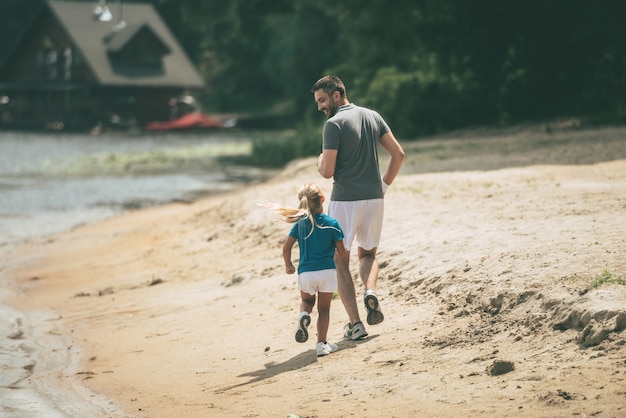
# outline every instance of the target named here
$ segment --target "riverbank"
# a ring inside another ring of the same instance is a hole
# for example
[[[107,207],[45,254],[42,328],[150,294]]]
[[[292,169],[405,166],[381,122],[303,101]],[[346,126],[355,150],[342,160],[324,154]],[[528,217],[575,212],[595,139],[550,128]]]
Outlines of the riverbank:
[[[136,133],[112,133],[95,136],[76,133],[0,132],[0,415],[15,418],[81,416],[99,416],[89,408],[98,401],[78,382],[65,391],[63,383],[54,380],[58,372],[76,369],[81,347],[68,343],[72,336],[48,332],[58,314],[46,312],[26,312],[9,308],[2,301],[15,299],[16,289],[7,271],[10,258],[6,253],[24,242],[42,242],[62,232],[124,214],[145,207],[152,207],[172,202],[191,202],[201,196],[220,193],[260,182],[272,175],[272,171],[246,167],[224,166],[218,157],[247,154],[254,138],[243,133],[202,133],[183,135]],[[56,347],[70,344],[74,349],[58,351]]]
[[[177,203],[135,212],[12,249],[5,270],[17,294],[8,303],[21,311],[53,313],[45,333],[64,337],[68,352],[77,349],[78,367],[59,370],[53,377],[61,382],[77,382],[112,403],[101,405],[102,416],[168,417],[241,416],[373,417],[438,416],[621,416],[626,408],[625,378],[626,286],[610,282],[626,276],[624,229],[626,222],[626,184],[625,129],[547,133],[537,130],[479,133],[473,138],[439,138],[408,145],[407,165],[386,196],[386,217],[379,257],[381,265],[379,293],[386,318],[381,325],[368,327],[369,339],[357,342],[341,342],[346,316],[338,299],[332,305],[329,337],[341,350],[317,360],[313,343],[297,344],[293,338],[299,298],[294,276],[284,274],[280,249],[288,228],[255,204],[260,199],[293,205],[298,187],[307,181],[317,181],[328,194],[332,184],[316,174],[314,159],[298,160],[269,182],[186,204]],[[597,162],[588,159],[601,151],[607,156]],[[430,165],[444,170],[421,171]],[[596,279],[606,283],[594,288]]]

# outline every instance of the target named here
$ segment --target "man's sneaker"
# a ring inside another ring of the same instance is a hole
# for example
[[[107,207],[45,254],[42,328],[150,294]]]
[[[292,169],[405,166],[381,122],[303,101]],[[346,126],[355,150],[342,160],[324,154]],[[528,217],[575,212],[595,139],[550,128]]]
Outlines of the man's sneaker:
[[[347,324],[344,329],[346,330],[344,336],[344,340],[358,340],[366,337],[368,334],[366,331],[362,322],[358,322],[353,325]]]
[[[371,289],[368,289],[365,293],[364,300],[366,308],[368,312],[367,317],[367,321],[369,325],[374,325],[383,322],[384,316],[380,308],[379,302],[375,292]]]
[[[327,355],[338,350],[338,346],[335,344],[328,343],[322,342],[318,342],[316,346],[316,350],[317,354],[318,357]]]
[[[309,314],[305,311],[301,312],[299,317],[298,322],[297,330],[295,334],[295,340],[300,343],[305,343],[308,339],[308,332],[307,328],[311,322],[311,318]]]

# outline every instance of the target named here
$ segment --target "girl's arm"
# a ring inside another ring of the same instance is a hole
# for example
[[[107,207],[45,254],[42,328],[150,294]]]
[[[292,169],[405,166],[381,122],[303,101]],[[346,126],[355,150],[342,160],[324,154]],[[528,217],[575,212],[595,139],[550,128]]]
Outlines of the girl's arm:
[[[285,241],[283,247],[282,252],[284,260],[287,275],[288,274],[293,274],[296,270],[291,260],[291,254],[292,248],[296,240],[294,237],[288,236]]]

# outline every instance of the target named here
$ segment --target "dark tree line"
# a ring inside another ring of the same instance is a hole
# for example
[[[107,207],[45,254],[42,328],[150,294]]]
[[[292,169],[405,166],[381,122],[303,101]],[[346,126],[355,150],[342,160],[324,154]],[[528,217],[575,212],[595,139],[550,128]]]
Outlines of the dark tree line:
[[[155,4],[175,31],[209,82],[214,105],[225,108],[274,108],[305,117],[315,111],[309,90],[313,82],[325,73],[336,73],[346,82],[351,100],[377,109],[391,120],[396,131],[405,137],[476,124],[506,123],[566,116],[601,116],[621,120],[626,114],[626,26],[623,22],[626,10],[626,2],[619,0],[333,0],[155,0]]]
[[[626,28],[624,21],[626,2],[619,0],[217,0],[151,0],[201,72],[209,86],[201,99],[212,108],[221,111],[273,111],[290,115],[296,120],[311,119],[316,111],[309,90],[314,81],[326,73],[336,73],[346,82],[351,101],[378,109],[390,122],[398,135],[406,138],[469,125],[504,123],[568,116],[592,117],[621,122],[626,115]],[[0,0],[0,12],[10,3],[24,5],[38,0]]]

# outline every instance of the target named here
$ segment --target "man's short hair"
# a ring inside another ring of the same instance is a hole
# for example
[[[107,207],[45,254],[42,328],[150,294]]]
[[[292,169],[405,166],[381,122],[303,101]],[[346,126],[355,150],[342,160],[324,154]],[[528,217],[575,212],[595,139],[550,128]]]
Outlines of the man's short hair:
[[[346,91],[345,86],[339,77],[332,75],[327,75],[316,82],[312,87],[311,92],[314,92],[321,89],[325,92],[330,96],[336,91],[338,91],[341,97],[346,97]]]

